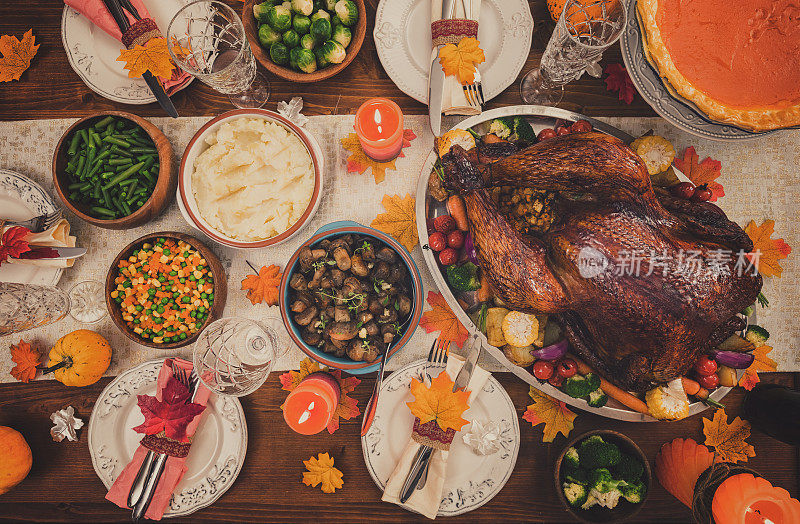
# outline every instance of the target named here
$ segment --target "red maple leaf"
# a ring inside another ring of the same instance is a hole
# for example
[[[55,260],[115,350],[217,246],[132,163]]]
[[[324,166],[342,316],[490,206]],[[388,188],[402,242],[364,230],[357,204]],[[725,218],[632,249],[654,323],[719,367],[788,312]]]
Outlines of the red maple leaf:
[[[347,394],[354,391],[356,386],[362,381],[354,376],[342,377],[342,370],[334,370],[330,372],[339,383],[341,392],[338,406],[327,428],[329,434],[334,433],[339,427],[339,419],[349,420],[359,415],[360,411],[357,405],[358,401]]]
[[[144,395],[138,395],[138,404],[145,418],[144,423],[132,429],[137,432],[149,435],[156,434],[164,431],[166,437],[180,441],[186,439],[186,427],[195,417],[204,411],[205,406],[196,403],[188,402],[190,393],[187,387],[176,379],[170,377],[162,391],[162,402],[154,396]]]
[[[18,226],[9,228],[2,236],[0,243],[0,263],[5,262],[9,257],[14,258],[19,258],[24,253],[30,250],[28,243],[25,238],[31,231],[26,228]]]
[[[608,75],[605,81],[608,91],[617,91],[619,100],[624,101],[629,105],[632,103],[635,95],[635,89],[624,65],[617,63],[607,64],[604,70],[604,74]]]

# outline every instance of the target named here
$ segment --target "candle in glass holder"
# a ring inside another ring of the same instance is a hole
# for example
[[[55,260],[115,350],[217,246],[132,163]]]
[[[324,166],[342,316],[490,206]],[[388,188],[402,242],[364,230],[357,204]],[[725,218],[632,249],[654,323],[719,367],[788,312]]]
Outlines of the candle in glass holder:
[[[362,148],[366,155],[377,161],[388,161],[398,156],[402,148],[404,131],[403,127],[404,121],[403,114],[397,104],[385,98],[373,98],[362,104],[355,114],[355,130]]]
[[[318,433],[327,427],[332,419],[337,408],[341,391],[337,380],[329,374],[324,372],[317,372],[307,376],[290,392],[283,406],[284,421],[296,432],[305,435],[310,435]]]
[[[722,524],[774,524],[800,522],[800,502],[796,499],[791,498],[789,492],[784,489],[772,486],[770,482],[761,477],[756,477],[748,472],[727,477],[719,486],[715,492],[712,503],[712,512],[715,522]]]

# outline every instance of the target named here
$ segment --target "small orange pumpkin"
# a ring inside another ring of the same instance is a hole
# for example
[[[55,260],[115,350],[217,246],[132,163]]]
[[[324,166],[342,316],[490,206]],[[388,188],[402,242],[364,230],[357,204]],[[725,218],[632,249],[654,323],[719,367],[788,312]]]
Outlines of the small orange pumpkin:
[[[0,426],[0,495],[5,493],[25,479],[29,472],[32,466],[32,454],[29,446],[22,434],[10,427],[4,426]]]
[[[48,367],[42,370],[45,373],[54,372],[55,379],[66,385],[79,387],[91,385],[101,378],[110,365],[112,350],[106,339],[94,331],[82,329],[70,333],[60,338],[49,353]]]

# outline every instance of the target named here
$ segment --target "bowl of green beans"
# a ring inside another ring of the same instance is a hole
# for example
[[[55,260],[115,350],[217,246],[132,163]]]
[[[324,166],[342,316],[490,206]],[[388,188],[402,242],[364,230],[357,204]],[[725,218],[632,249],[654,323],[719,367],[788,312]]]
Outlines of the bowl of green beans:
[[[99,227],[110,229],[127,229],[144,224],[159,214],[177,190],[177,176],[174,166],[174,153],[168,140],[162,132],[148,121],[133,114],[117,111],[107,111],[90,115],[76,122],[64,133],[55,150],[53,162],[53,177],[56,190],[64,205],[83,220]]]

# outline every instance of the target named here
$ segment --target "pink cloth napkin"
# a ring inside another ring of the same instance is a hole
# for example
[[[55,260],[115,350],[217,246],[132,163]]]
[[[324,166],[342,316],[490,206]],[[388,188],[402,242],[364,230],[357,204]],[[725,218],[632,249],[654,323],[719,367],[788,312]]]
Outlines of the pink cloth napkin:
[[[65,4],[77,10],[94,24],[116,40],[121,41],[122,34],[113,17],[102,0],[64,0]],[[191,75],[177,67],[170,79],[159,78],[168,96],[173,94],[191,80]],[[151,18],[151,15],[141,0],[130,0],[142,18]],[[131,24],[137,22],[135,18],[127,12],[123,10]]]
[[[170,456],[165,463],[165,467],[145,517],[152,520],[160,520],[168,506],[174,490],[184,475],[187,469],[185,465],[186,459]],[[129,493],[141,465],[149,450],[140,445],[137,449],[131,461],[120,474],[105,497],[122,508],[128,508],[127,501]],[[173,366],[178,366],[191,372],[193,366],[191,362],[177,358],[165,360],[158,377],[156,397],[161,400],[162,390],[172,375]],[[194,402],[205,406],[211,393],[201,382]],[[205,412],[203,412],[192,420],[187,427],[187,436],[191,437],[196,430]]]

